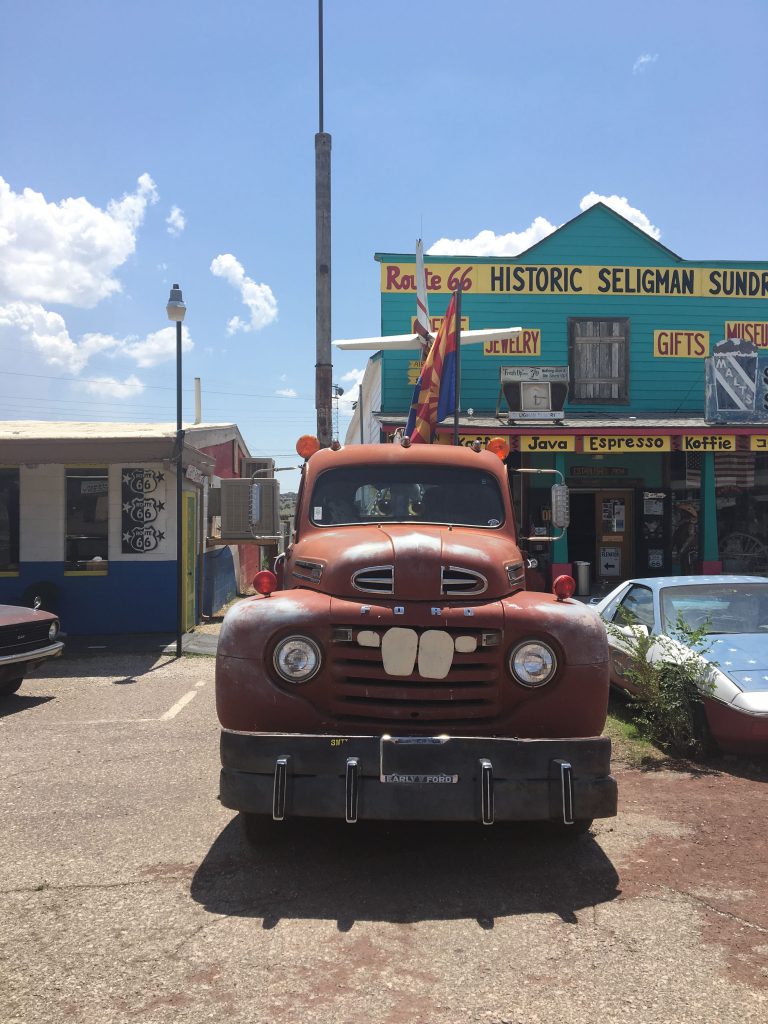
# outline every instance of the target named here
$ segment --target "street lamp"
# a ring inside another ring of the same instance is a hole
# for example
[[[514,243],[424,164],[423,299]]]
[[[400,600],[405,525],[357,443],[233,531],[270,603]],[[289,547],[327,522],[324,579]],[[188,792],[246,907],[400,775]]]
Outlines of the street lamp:
[[[167,306],[168,319],[176,323],[176,558],[177,580],[176,657],[180,657],[182,652],[183,614],[184,591],[183,586],[182,553],[182,460],[184,441],[184,432],[182,428],[182,324],[186,310],[179,284],[173,284]]]

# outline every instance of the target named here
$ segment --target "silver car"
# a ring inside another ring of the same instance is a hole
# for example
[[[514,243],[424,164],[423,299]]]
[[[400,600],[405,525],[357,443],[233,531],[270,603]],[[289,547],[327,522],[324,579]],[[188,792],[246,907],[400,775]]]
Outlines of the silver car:
[[[620,631],[647,630],[649,636],[663,636],[679,644],[674,630],[680,615],[691,628],[705,627],[709,640],[706,649],[697,653],[712,664],[713,691],[704,696],[705,713],[712,737],[723,751],[768,754],[768,579],[761,577],[729,575],[647,577],[626,581],[597,603],[596,610],[604,620],[617,625],[619,635],[609,634],[611,682],[620,688],[631,689],[626,680],[627,650],[622,648]],[[649,652],[649,658],[664,658],[663,649],[655,645]]]

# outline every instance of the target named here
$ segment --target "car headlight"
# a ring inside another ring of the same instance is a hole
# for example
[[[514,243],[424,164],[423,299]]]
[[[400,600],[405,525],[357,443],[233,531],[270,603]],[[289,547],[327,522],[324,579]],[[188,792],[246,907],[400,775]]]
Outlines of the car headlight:
[[[54,640],[57,635],[59,630],[59,623],[55,621],[51,623],[49,628],[48,635],[50,640]]]
[[[553,650],[547,645],[539,641],[524,641],[512,649],[509,658],[509,669],[513,677],[524,686],[532,688],[542,686],[551,680],[557,670],[557,659]]]
[[[321,667],[321,652],[319,646],[314,641],[307,637],[293,635],[285,638],[278,643],[274,651],[273,660],[275,671],[285,681],[298,684],[306,682],[315,676]]]

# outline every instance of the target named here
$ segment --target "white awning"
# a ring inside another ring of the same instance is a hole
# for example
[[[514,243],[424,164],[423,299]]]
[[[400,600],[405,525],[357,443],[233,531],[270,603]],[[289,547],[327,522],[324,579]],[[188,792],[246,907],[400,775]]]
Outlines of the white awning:
[[[339,349],[377,351],[417,349],[421,347],[421,339],[416,333],[409,334],[333,341],[333,346]],[[460,344],[481,344],[485,342],[506,339],[518,335],[522,330],[521,326],[508,328],[469,330],[460,332]]]

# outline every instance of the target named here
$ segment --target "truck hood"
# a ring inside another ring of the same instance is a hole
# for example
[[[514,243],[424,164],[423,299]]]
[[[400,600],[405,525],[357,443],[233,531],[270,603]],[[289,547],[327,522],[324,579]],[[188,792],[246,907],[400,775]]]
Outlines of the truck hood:
[[[365,600],[366,595],[383,600],[405,601],[486,600],[501,598],[512,591],[505,565],[523,562],[518,549],[509,535],[501,531],[467,528],[397,526],[388,524],[374,527],[347,527],[324,531],[316,537],[306,536],[296,545],[287,568],[286,586],[308,585],[334,596]],[[300,562],[314,562],[323,565],[321,580],[315,584],[298,581],[293,571]]]

